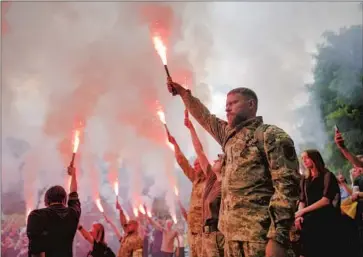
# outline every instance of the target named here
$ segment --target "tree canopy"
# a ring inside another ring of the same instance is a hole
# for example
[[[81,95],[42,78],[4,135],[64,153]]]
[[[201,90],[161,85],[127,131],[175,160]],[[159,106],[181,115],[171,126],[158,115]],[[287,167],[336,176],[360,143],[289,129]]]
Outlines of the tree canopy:
[[[316,65],[313,71],[314,75],[314,83],[308,86],[309,92],[321,113],[328,141],[323,153],[326,158],[327,165],[335,172],[341,170],[348,179],[350,166],[337,148],[334,142],[334,125],[337,125],[344,137],[348,148],[352,153],[357,154],[363,153],[363,69],[362,65],[363,59],[362,50],[363,46],[362,41],[363,36],[361,24],[347,28],[343,28],[337,33],[328,31],[323,34],[325,42],[319,45],[317,53],[314,57],[316,61]],[[307,122],[304,126],[308,126]]]

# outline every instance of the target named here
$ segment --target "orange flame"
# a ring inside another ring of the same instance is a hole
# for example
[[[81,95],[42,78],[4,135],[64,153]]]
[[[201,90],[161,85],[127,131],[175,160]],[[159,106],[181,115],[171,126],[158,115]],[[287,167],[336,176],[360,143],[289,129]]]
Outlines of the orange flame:
[[[128,222],[130,219],[127,213],[124,212],[125,217]]]
[[[97,200],[96,198],[96,203],[97,207],[101,213],[104,213],[104,210],[101,204],[101,202],[99,198]]]
[[[78,147],[79,147],[80,139],[79,140],[80,134],[80,130],[75,130],[73,141],[73,153],[77,153]]]
[[[157,111],[157,115],[159,116],[159,120],[164,124],[166,124],[165,114],[162,110],[158,110],[160,111]]]
[[[146,212],[142,204],[140,204],[139,207],[139,211],[143,214],[144,214],[145,216]]]
[[[177,186],[174,186],[174,192],[176,196],[179,196],[179,192]]]
[[[177,223],[177,218],[175,214],[174,215],[173,213],[172,218],[175,224]]]
[[[119,194],[119,186],[117,178],[116,181],[114,183],[114,191],[117,197]]]
[[[150,219],[152,216],[152,215],[151,211],[148,210],[147,213],[147,215]]]
[[[167,53],[166,55],[167,49],[162,40],[160,36],[154,36],[153,39],[154,47],[161,59],[163,64],[166,65],[167,65]]]
[[[134,216],[137,217],[138,217],[138,209],[139,208],[135,207],[133,209]]]

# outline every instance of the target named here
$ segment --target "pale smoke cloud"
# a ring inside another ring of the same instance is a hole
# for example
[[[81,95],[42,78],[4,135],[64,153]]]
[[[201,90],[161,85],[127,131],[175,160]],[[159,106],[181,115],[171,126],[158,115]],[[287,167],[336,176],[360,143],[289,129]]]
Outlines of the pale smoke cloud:
[[[305,139],[296,126],[305,117],[306,124],[314,129],[314,141],[321,146],[325,146],[326,139],[320,114],[315,106],[305,113],[297,113],[293,110],[302,104],[306,104],[307,94],[304,84],[311,81],[313,65],[312,55],[316,50],[316,45],[322,41],[322,33],[327,30],[337,31],[341,27],[356,24],[362,24],[362,14],[357,3],[215,3],[213,10],[212,34],[214,41],[214,51],[207,68],[215,72],[209,74],[207,82],[213,87],[212,96],[219,95],[213,104],[213,108],[221,117],[225,117],[224,110],[224,103],[226,94],[230,89],[240,86],[249,87],[256,91],[260,101],[259,114],[263,116],[266,123],[275,124],[281,127],[292,135],[297,144],[303,143]],[[218,147],[214,144],[214,151],[218,152]]]
[[[90,195],[94,198],[101,192],[108,194],[112,191],[110,181],[114,180],[118,172],[117,168],[120,157],[129,161],[130,198],[140,197],[143,184],[142,173],[151,173],[157,178],[165,167],[161,157],[154,170],[148,170],[148,163],[154,163],[148,154],[156,149],[162,157],[165,151],[165,135],[162,126],[155,122],[157,99],[172,113],[174,106],[167,107],[171,98],[166,89],[164,71],[152,45],[148,24],[142,4],[120,3],[45,3],[12,3],[6,16],[11,29],[3,40],[5,52],[3,57],[5,90],[3,96],[7,104],[3,118],[8,121],[3,130],[5,137],[10,136],[26,140],[31,145],[30,156],[41,157],[42,161],[29,172],[25,187],[30,188],[38,186],[34,181],[44,184],[56,183],[66,185],[65,167],[70,162],[72,131],[79,120],[84,123],[84,133],[78,155],[80,190],[85,198]],[[180,34],[180,13],[184,4],[167,5],[163,4],[152,4],[152,8],[159,17],[169,17],[165,22],[170,32],[170,62],[176,74],[179,70],[190,73],[191,67],[184,53],[176,53],[173,58],[173,47]],[[9,161],[8,168],[15,169],[17,160]],[[159,180],[163,187],[167,187],[168,181]],[[54,176],[41,177],[40,174],[50,174],[50,170]],[[99,165],[103,158],[109,165]],[[47,158],[37,156],[46,153]],[[44,144],[52,147],[43,148]],[[10,177],[8,172],[4,177]]]
[[[345,25],[361,23],[361,17],[354,3],[182,3],[164,4],[160,3],[74,2],[13,2],[6,13],[9,29],[2,41],[3,87],[2,93],[3,113],[3,138],[12,137],[28,142],[31,148],[17,160],[3,142],[3,184],[14,183],[29,169],[26,180],[33,178],[38,182],[26,181],[26,190],[40,186],[66,183],[65,168],[70,160],[72,131],[78,119],[85,122],[84,140],[79,148],[80,179],[81,197],[96,196],[99,192],[112,202],[115,198],[110,181],[118,174],[121,187],[127,187],[128,197],[140,197],[145,174],[155,177],[155,183],[149,191],[151,197],[161,195],[164,191],[169,191],[168,204],[173,208],[173,193],[166,175],[173,165],[167,163],[174,160],[165,143],[165,131],[156,116],[156,99],[164,107],[169,128],[189,157],[192,151],[189,134],[183,123],[183,106],[180,101],[170,96],[165,87],[165,73],[151,42],[149,25],[154,17],[162,17],[161,22],[173,32],[169,34],[168,61],[173,78],[183,84],[186,77],[194,92],[219,115],[224,117],[224,98],[229,89],[238,86],[252,87],[260,97],[260,114],[264,115],[266,122],[280,125],[295,137],[299,134],[290,127],[298,119],[288,107],[292,99],[304,93],[302,87],[312,68],[311,55],[322,32],[327,29],[335,29]],[[220,147],[203,131],[198,131],[211,159],[220,151]],[[19,171],[20,164],[35,155],[33,162],[40,160],[36,169],[24,167]],[[120,172],[115,170],[121,159],[128,163],[127,170]],[[319,128],[320,118],[310,120],[312,126]],[[186,184],[178,182],[180,188],[190,186]],[[108,165],[100,165],[104,159]]]

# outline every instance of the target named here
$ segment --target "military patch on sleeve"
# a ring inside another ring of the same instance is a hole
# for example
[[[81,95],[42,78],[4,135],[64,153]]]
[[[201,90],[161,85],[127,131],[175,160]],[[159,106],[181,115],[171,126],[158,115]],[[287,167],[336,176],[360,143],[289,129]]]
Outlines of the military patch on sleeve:
[[[287,159],[291,161],[295,161],[297,158],[296,152],[294,146],[289,143],[284,143],[282,147],[283,147],[283,151],[284,155],[286,158]]]

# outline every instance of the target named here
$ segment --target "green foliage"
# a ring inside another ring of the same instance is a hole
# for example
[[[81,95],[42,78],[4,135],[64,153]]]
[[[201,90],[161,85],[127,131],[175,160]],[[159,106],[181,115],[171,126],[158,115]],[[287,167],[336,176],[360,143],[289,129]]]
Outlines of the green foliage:
[[[343,28],[337,33],[329,31],[324,33],[325,43],[318,46],[318,52],[314,57],[316,61],[316,66],[314,70],[314,83],[308,86],[311,96],[319,103],[318,106],[321,112],[329,142],[327,144],[323,152],[323,156],[328,156],[327,163],[330,169],[334,172],[342,170],[347,179],[350,166],[341,154],[334,143],[334,125],[338,126],[344,137],[348,148],[353,153],[358,154],[363,153],[363,74],[362,61],[363,57],[362,52],[362,26],[358,25],[347,28]],[[308,126],[308,122],[304,122],[305,126]]]

